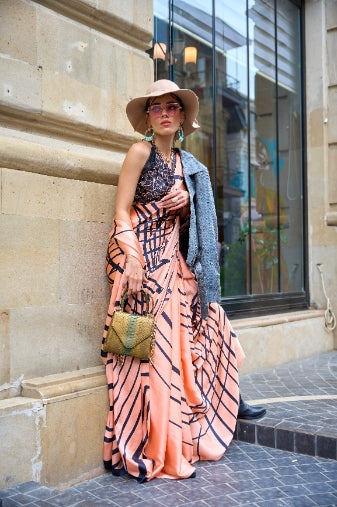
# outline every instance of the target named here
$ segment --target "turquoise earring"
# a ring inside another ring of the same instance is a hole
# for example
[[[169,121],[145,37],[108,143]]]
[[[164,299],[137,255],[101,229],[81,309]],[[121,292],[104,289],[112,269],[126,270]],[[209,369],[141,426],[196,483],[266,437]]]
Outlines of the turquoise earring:
[[[154,131],[152,127],[149,127],[145,132],[143,140],[147,141],[152,142],[154,137]]]
[[[184,133],[182,125],[180,125],[177,132],[178,139],[181,143],[183,141],[185,136],[184,137]]]

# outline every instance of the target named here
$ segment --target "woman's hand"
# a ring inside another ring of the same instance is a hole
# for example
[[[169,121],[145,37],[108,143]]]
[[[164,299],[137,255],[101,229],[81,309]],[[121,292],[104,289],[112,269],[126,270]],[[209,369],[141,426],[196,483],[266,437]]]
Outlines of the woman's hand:
[[[165,208],[171,211],[181,210],[184,208],[189,209],[190,200],[189,197],[189,192],[181,189],[179,190],[174,190],[170,192],[166,195],[157,203],[159,208]]]
[[[125,265],[123,281],[123,290],[127,285],[128,289],[128,295],[135,294],[141,290],[142,286],[147,280],[146,275],[142,267],[140,262],[137,258],[132,255],[127,255],[126,265]]]

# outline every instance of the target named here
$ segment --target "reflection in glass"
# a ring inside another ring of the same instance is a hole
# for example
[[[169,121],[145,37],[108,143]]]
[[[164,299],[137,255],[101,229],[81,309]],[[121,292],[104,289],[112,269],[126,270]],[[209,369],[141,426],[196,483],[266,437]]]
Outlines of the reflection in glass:
[[[201,128],[186,138],[182,147],[191,152],[208,167],[213,185],[218,217],[219,237],[218,252],[220,264],[222,295],[226,297],[272,294],[280,292],[300,292],[304,290],[303,270],[302,141],[301,95],[300,10],[291,0],[279,0],[272,2],[264,0],[154,0],[155,15],[153,48],[149,53],[154,60],[155,79],[166,78],[174,80],[181,88],[192,88],[199,97],[200,111],[198,118]]]
[[[233,2],[216,1],[215,5],[216,41],[215,64],[216,94],[215,98],[216,130],[216,190],[218,217],[220,252],[220,268],[222,291],[223,296],[232,296],[246,294],[249,278],[248,260],[245,236],[242,231],[248,218],[249,194],[248,181],[248,132],[247,128],[248,108],[247,78],[248,74],[246,30],[246,0],[240,0]]]
[[[276,155],[278,142],[276,88],[277,72],[276,68],[274,12],[273,2],[267,3],[263,0],[256,0],[249,11],[250,49],[251,61],[249,78],[251,86],[250,106],[252,117],[250,132],[251,142],[251,206],[254,207],[255,219],[251,218],[250,238],[252,265],[252,294],[258,294],[279,292],[279,209],[278,192],[279,162]]]
[[[280,165],[280,182],[279,186],[280,200],[283,205],[281,212],[284,216],[281,226],[280,258],[283,266],[280,283],[282,292],[291,291],[302,291],[304,286],[302,266],[303,253],[302,192],[302,158],[301,141],[302,137],[301,126],[301,93],[300,52],[300,23],[299,10],[290,1],[278,0],[277,37],[277,50],[280,69],[278,83],[278,100],[279,136],[278,157]]]

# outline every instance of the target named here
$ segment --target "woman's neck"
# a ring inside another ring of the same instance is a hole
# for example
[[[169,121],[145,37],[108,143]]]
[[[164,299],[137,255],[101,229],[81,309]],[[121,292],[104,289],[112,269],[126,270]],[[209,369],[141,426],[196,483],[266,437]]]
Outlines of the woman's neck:
[[[154,140],[153,138],[153,143],[161,153],[168,155],[171,153],[173,147],[174,141],[174,136],[167,136],[163,137],[155,135]]]
[[[155,137],[152,142],[152,143],[155,147],[157,152],[166,163],[169,167],[172,167],[172,161],[174,156],[173,141],[173,137],[166,137],[163,139],[161,138],[159,139]]]

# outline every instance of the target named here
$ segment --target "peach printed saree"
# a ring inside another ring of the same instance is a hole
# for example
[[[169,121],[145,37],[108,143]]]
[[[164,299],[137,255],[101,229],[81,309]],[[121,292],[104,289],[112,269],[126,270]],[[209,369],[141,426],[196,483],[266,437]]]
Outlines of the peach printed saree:
[[[223,309],[216,303],[210,303],[207,319],[201,319],[198,298],[198,286],[179,249],[180,218],[177,213],[169,213],[164,209],[159,209],[155,202],[133,204],[131,211],[131,227],[119,221],[114,222],[108,249],[107,262],[107,272],[111,288],[111,298],[105,327],[103,341],[106,335],[113,311],[120,303],[122,292],[121,282],[127,254],[136,255],[146,269],[148,282],[144,288],[150,292],[155,302],[154,312],[157,326],[153,367],[148,362],[127,356],[122,366],[114,355],[101,352],[106,368],[110,404],[103,446],[103,457],[106,468],[111,468],[113,475],[131,474],[141,482],[157,477],[174,478],[189,478],[194,472],[193,463],[199,460],[217,460],[222,457],[231,441],[235,429],[239,398],[238,367],[243,357],[241,346]],[[130,297],[127,304],[128,311],[141,310],[141,300]],[[177,156],[177,169],[183,170]],[[176,185],[183,184],[181,178]]]

